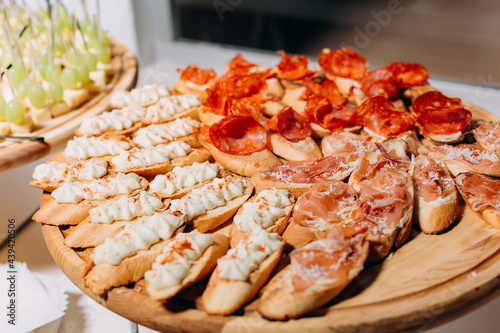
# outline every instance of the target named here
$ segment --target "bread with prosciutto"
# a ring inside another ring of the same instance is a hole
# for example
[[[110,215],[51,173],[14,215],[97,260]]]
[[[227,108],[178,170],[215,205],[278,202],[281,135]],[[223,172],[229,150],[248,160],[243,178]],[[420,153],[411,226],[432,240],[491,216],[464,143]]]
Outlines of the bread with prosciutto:
[[[482,120],[475,120],[472,125],[472,132],[477,143],[481,148],[488,150],[493,152],[500,153],[500,123],[496,122],[490,122]]]

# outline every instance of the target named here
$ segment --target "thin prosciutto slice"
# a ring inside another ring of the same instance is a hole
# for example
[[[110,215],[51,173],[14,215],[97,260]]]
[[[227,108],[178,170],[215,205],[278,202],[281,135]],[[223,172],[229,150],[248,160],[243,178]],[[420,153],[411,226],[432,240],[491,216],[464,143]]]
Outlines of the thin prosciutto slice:
[[[322,139],[321,146],[322,151],[325,156],[334,156],[345,159],[347,163],[354,166],[362,157],[375,148],[375,145],[369,141],[367,137],[348,132],[337,131]]]
[[[423,152],[430,156],[439,159],[445,163],[453,174],[456,175],[461,172],[473,172],[493,176],[500,176],[500,154],[486,150],[476,145],[468,144],[459,144],[454,146],[448,145],[426,147]]]
[[[349,236],[347,230],[334,230],[326,238],[315,241],[302,248],[294,250],[290,255],[292,263],[281,271],[269,282],[261,296],[258,311],[266,317],[280,320],[298,317],[322,306],[337,296],[362,270],[368,254],[368,244],[361,233]]]
[[[500,153],[500,123],[494,122],[480,121],[476,121],[473,128],[472,132],[478,144],[483,148],[493,152]]]
[[[469,173],[464,173],[457,176],[455,180],[458,189],[468,206],[484,220],[500,230],[500,179],[494,179],[480,175]]]
[[[343,157],[329,156],[328,157],[316,159],[311,159],[298,162],[292,161],[282,165],[272,167],[268,169],[261,171],[261,175],[262,179],[283,182],[289,184],[312,184],[321,179],[327,179],[342,180],[349,176],[353,168],[353,167],[348,164]]]
[[[397,170],[388,164],[378,171],[375,177],[361,186],[360,195],[357,201],[356,207],[351,213],[349,217],[343,222],[343,226],[353,228],[359,232],[364,232],[370,244],[370,251],[369,260],[373,262],[385,258],[393,246],[400,247],[408,237],[411,230],[411,220],[413,209],[413,190],[411,177],[406,172]]]
[[[340,181],[330,180],[323,180],[318,182],[308,191],[301,196],[297,202],[295,210],[292,216],[290,224],[283,234],[283,237],[286,243],[295,248],[301,247],[317,239],[325,237],[329,231],[341,222],[351,211],[355,207],[356,199],[356,191],[349,185]]]
[[[442,162],[424,155],[420,155],[414,159],[411,172],[413,179],[415,190],[415,195],[422,198],[426,202],[434,202],[442,200],[450,195],[450,194],[455,192],[454,182],[447,168]]]

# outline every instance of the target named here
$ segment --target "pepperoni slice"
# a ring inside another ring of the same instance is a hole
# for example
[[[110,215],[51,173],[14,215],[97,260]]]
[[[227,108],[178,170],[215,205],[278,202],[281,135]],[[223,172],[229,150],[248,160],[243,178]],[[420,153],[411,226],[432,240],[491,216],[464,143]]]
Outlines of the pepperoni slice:
[[[380,96],[388,98],[396,97],[400,86],[398,81],[396,77],[388,69],[380,68],[369,72],[358,80],[361,85],[361,90],[366,93],[370,97]]]
[[[266,148],[267,136],[266,129],[257,121],[251,117],[247,116],[242,116],[232,115],[224,118],[210,127],[209,132],[209,138],[213,145],[222,152],[233,155],[247,155],[264,150]]]
[[[251,99],[247,98],[237,99],[227,97],[223,107],[224,111],[224,115],[230,115],[249,116],[258,121],[262,118],[261,110],[259,104]]]
[[[447,97],[441,93],[436,91],[429,91],[416,98],[412,105],[413,112],[414,112],[418,115],[426,110],[440,110],[454,108],[459,108],[463,107],[461,100],[458,98],[451,98]]]
[[[328,99],[332,105],[333,109],[339,109],[343,107],[347,100],[341,95],[337,86],[335,82],[331,80],[324,80],[321,84],[314,82],[311,78],[307,78],[302,81],[303,85],[306,89],[300,98],[304,100],[307,100],[313,96],[316,96]]]
[[[253,68],[257,66],[256,64],[251,63],[244,58],[241,54],[237,54],[227,65],[227,72],[238,75],[246,74]]]
[[[418,63],[410,63],[398,61],[398,62],[389,63],[386,67],[399,81],[402,87],[417,86],[425,84],[429,78],[429,73],[425,67]]]
[[[314,72],[308,69],[309,59],[308,57],[299,55],[295,55],[289,56],[286,52],[282,50],[278,50],[277,53],[281,54],[282,58],[280,62],[277,66],[278,74],[278,78],[293,81],[300,80],[307,76],[314,74]]]
[[[286,139],[293,142],[297,142],[305,139],[311,135],[312,130],[309,124],[305,122],[301,115],[296,112],[290,107],[286,106],[276,115],[270,119],[266,121],[269,131],[277,133]]]
[[[400,111],[394,109],[394,105],[387,99],[381,96],[377,96],[369,99],[359,106],[354,113],[352,120],[355,124],[364,126],[377,134],[386,137],[398,134],[405,131],[415,124],[416,120],[416,116],[408,112]]]
[[[322,50],[318,58],[318,62],[321,68],[328,74],[341,77],[350,78],[357,78],[365,74],[369,66],[368,61],[362,56],[357,53],[350,47],[344,47],[344,48],[333,50],[326,48]]]
[[[206,107],[213,113],[220,115],[226,115],[226,111],[224,107],[227,97],[219,87],[217,84],[216,84],[206,89],[207,97],[202,101],[202,105]]]
[[[185,70],[177,69],[177,70],[181,75],[181,80],[189,81],[194,83],[198,85],[202,85],[206,84],[214,79],[216,75],[215,71],[211,68],[204,70],[199,68],[197,64],[190,64]]]
[[[469,110],[462,108],[452,108],[454,109],[436,110],[428,110],[419,114],[418,118],[419,130],[424,133],[438,135],[449,135],[455,133],[461,132],[467,128],[471,121],[472,115]]]
[[[316,123],[326,129],[333,130],[351,127],[354,125],[351,119],[356,109],[355,108],[336,110],[334,110],[329,100],[328,99],[314,96],[308,100],[305,108],[309,121]]]

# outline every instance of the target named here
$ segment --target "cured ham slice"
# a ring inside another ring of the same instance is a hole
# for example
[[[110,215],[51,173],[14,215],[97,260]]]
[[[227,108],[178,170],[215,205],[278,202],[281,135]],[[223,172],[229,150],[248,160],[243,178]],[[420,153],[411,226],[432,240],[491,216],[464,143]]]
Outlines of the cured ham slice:
[[[197,64],[190,64],[187,68],[183,70],[181,69],[177,69],[177,72],[181,74],[180,79],[191,82],[197,85],[205,85],[211,81],[215,78],[216,74],[213,68],[206,69],[206,70],[199,68]]]
[[[247,155],[264,150],[266,146],[266,130],[261,124],[251,117],[246,116],[228,116],[211,126],[209,130],[209,137],[211,142],[216,148],[225,153],[233,155]]]
[[[326,48],[324,48],[319,55],[318,59],[318,63],[322,69],[327,75],[343,77],[344,78],[357,78],[365,74],[369,66],[368,61],[362,56],[358,54],[350,47],[346,47],[335,50],[333,50]]]
[[[469,207],[484,220],[495,227],[500,229],[500,180],[470,173],[461,173],[454,179],[459,191]]]
[[[370,253],[368,259],[371,262],[376,262],[386,257],[393,246],[400,247],[408,237],[411,231],[411,227],[413,208],[413,186],[411,178],[405,171],[400,171],[389,165],[386,165],[378,171],[376,175],[362,185],[360,191],[360,195],[356,203],[356,207],[342,224],[343,227],[352,228],[358,232],[362,232],[366,234],[366,238],[370,243]]]
[[[496,122],[476,121],[474,124],[472,132],[476,140],[478,145],[483,148],[493,152],[500,153],[500,124]]]
[[[445,163],[453,175],[457,175],[462,172],[473,172],[493,176],[500,176],[500,154],[483,149],[476,145],[468,144],[459,144],[454,146],[449,145],[435,146],[431,146],[423,149],[424,153],[431,157],[439,159]]]
[[[336,226],[355,208],[356,202],[356,191],[349,185],[340,181],[332,180],[321,180],[315,184],[312,188],[301,196],[298,200],[289,225],[283,234],[283,238],[288,245],[294,248],[300,248],[317,239],[324,238],[332,228]]]
[[[325,156],[335,156],[338,158],[344,158],[347,163],[353,166],[365,155],[370,151],[374,149],[375,145],[364,136],[355,134],[353,133],[337,131],[332,133],[331,135],[322,139],[321,146],[322,151]]]
[[[429,77],[429,73],[425,67],[418,63],[411,63],[398,61],[389,64],[385,68],[392,72],[392,74],[399,80],[401,87],[420,86],[425,85]]]
[[[438,233],[448,228],[456,218],[459,210],[458,196],[456,191],[454,182],[446,166],[440,161],[424,155],[418,155],[412,163],[410,172],[413,180],[415,193],[415,209],[414,213],[415,221],[423,232],[429,234],[433,234]]]
[[[285,320],[289,318],[295,318],[319,308],[337,296],[362,270],[368,254],[368,244],[361,233],[349,237],[347,230],[333,230],[327,238],[315,241],[302,248],[294,250],[290,255],[292,263],[286,267],[273,278],[264,289],[259,302],[258,310],[264,317],[279,320]]]

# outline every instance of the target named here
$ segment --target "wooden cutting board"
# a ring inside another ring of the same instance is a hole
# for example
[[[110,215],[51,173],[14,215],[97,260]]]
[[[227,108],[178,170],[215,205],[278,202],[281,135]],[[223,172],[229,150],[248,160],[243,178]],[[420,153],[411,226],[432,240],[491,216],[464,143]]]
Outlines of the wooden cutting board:
[[[144,293],[142,280],[133,286],[116,288],[109,292],[107,300],[92,294],[84,285],[83,274],[86,264],[75,251],[63,244],[64,238],[59,227],[42,225],[42,231],[47,245],[53,257],[65,274],[86,294],[109,309],[139,324],[165,332],[326,332],[393,332],[425,330],[456,318],[476,308],[500,294],[500,231],[483,221],[462,202],[461,216],[449,231],[440,235],[425,235],[414,230],[408,242],[378,265],[367,268],[332,302],[304,318],[282,322],[270,321],[261,317],[256,310],[256,300],[245,307],[241,312],[227,317],[206,315],[199,298],[203,289],[201,284],[193,286],[176,299],[165,304],[151,299]],[[473,105],[467,105],[476,119],[500,121],[497,117]]]
[[[44,142],[38,142],[6,140],[0,143],[0,173],[8,170],[34,161],[65,147],[67,141],[74,135],[74,131],[80,124],[83,119],[99,113],[105,110],[109,107],[111,96],[117,91],[133,89],[137,83],[138,71],[137,61],[133,53],[122,44],[110,38],[110,43],[112,51],[112,57],[111,62],[115,72],[111,82],[98,94],[78,108],[63,115],[51,119],[36,127],[35,131],[31,132],[26,136],[39,136],[44,137]]]

